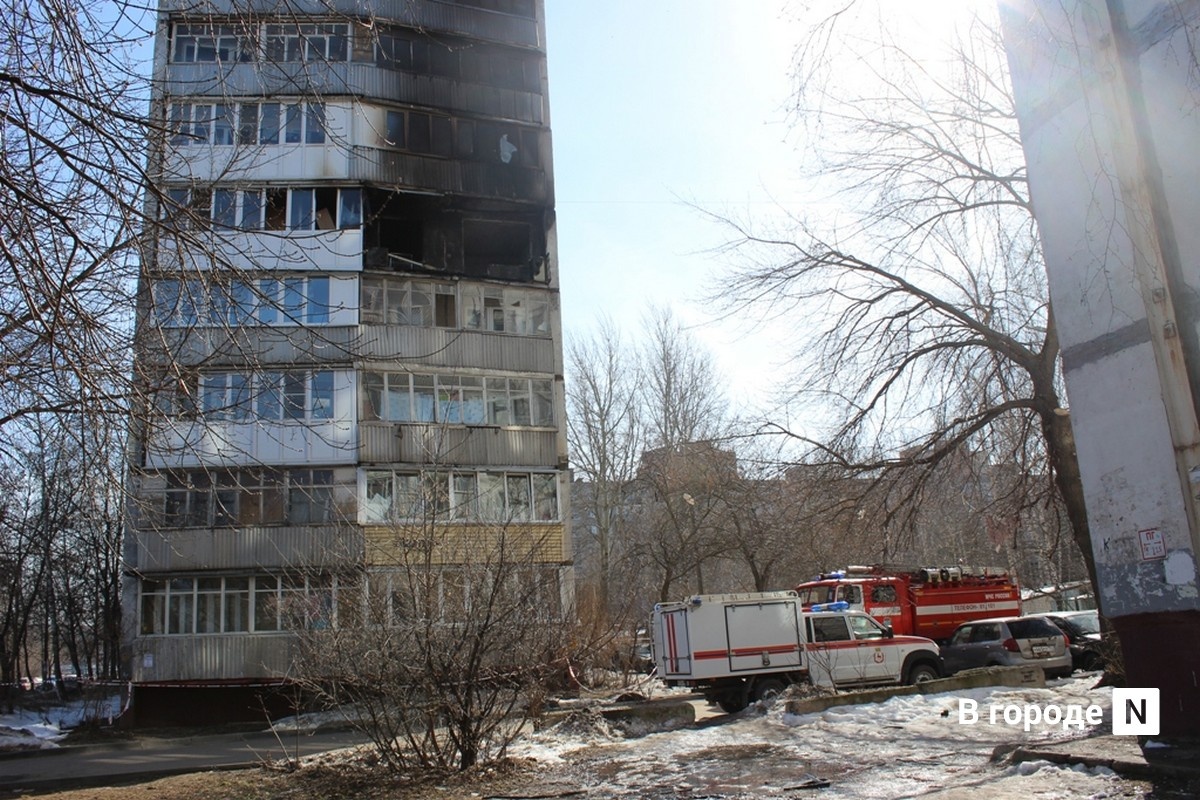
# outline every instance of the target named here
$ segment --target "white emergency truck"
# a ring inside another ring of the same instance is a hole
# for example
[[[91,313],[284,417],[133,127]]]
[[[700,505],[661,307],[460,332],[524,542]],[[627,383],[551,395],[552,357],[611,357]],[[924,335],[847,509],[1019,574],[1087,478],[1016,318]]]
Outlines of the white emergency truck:
[[[940,676],[939,648],[932,640],[915,636],[897,636],[866,613],[847,610],[843,602],[805,612],[795,591],[695,596],[682,601],[655,605],[650,624],[652,650],[658,673],[668,686],[689,686],[729,713],[744,709],[751,700],[766,700],[782,692],[788,684],[805,682],[837,688],[923,682]]]

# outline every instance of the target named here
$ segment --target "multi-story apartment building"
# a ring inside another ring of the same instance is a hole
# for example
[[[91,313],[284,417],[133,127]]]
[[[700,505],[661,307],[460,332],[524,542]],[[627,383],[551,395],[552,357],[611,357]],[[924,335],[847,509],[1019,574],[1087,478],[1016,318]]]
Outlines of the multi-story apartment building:
[[[126,546],[126,601],[136,716],[142,722],[229,716],[258,703],[251,696],[288,679],[297,647],[288,608],[304,607],[308,626],[351,624],[370,592],[395,580],[412,527],[458,541],[428,562],[449,593],[456,564],[503,532],[528,544],[546,607],[563,608],[570,598],[568,489],[543,0],[163,0],[158,17],[153,111],[164,133],[150,160],[149,204],[162,227],[148,241],[142,280],[137,367],[151,397],[131,449],[134,510]]]

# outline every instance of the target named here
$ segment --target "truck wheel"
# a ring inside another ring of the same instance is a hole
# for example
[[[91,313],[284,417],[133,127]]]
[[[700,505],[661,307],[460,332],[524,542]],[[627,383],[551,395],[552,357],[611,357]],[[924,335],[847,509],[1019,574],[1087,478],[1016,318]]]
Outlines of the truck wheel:
[[[748,698],[745,690],[738,690],[720,696],[716,701],[718,706],[726,713],[736,713],[745,709],[748,704]]]
[[[786,687],[785,682],[777,678],[767,678],[759,681],[755,684],[754,695],[756,700],[766,703],[771,703],[781,695],[785,691]]]
[[[918,663],[910,669],[908,684],[914,685],[938,679],[939,675],[937,669],[933,666],[927,663]]]

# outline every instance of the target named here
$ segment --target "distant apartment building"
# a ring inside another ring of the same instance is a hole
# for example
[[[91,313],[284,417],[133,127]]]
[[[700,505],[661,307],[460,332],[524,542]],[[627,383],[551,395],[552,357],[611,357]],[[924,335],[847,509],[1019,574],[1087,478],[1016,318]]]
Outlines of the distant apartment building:
[[[142,278],[136,369],[147,389],[147,410],[130,448],[133,513],[126,546],[125,602],[137,719],[144,722],[235,717],[292,670],[296,639],[289,609],[304,607],[307,626],[355,624],[370,593],[385,595],[405,559],[403,527],[432,526],[461,546],[443,549],[431,579],[454,585],[455,563],[502,528],[534,549],[546,607],[564,608],[571,596],[567,457],[543,0],[301,0],[285,4],[222,0],[163,0],[158,16],[153,112],[164,134],[150,156],[149,204],[163,227],[148,239]]]

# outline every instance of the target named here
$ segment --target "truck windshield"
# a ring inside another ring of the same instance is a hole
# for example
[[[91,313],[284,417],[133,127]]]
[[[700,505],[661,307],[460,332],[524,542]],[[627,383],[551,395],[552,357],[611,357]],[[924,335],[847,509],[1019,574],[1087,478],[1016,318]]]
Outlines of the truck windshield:
[[[836,584],[830,584],[828,585],[817,585],[801,588],[797,590],[800,601],[803,606],[807,606],[822,603],[833,602],[835,598]]]
[[[854,584],[846,584],[839,587],[837,599],[854,605],[862,603],[862,597],[861,586]]]

